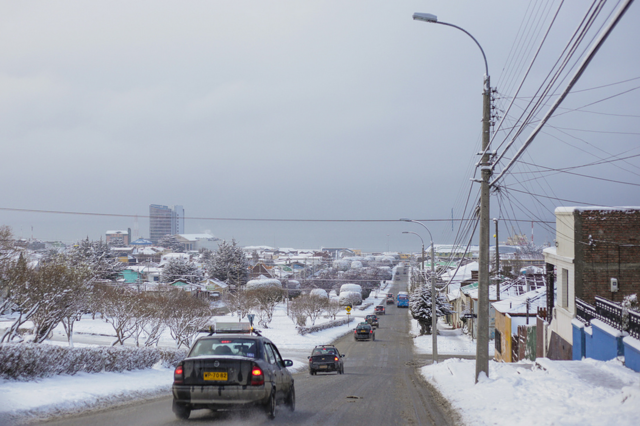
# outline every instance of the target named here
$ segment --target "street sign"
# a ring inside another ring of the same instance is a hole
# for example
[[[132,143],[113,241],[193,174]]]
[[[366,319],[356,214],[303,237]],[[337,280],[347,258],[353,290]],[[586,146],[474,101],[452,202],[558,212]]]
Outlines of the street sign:
[[[251,326],[253,326],[253,322],[255,317],[255,314],[247,314],[247,317],[249,321]]]
[[[350,307],[352,306],[346,306],[346,310],[349,315],[350,313],[352,308]]]

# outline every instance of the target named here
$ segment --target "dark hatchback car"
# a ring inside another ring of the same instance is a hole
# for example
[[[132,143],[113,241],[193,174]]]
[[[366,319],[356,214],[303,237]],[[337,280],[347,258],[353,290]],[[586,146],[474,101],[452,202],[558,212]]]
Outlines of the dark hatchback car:
[[[372,315],[366,315],[365,319],[367,323],[368,323],[373,327],[378,327],[379,329],[379,321],[377,315],[370,314]]]
[[[382,305],[377,305],[379,306],[375,306],[374,311],[376,315],[385,315],[385,307]]]
[[[372,326],[365,322],[361,322],[363,323],[358,324],[354,332],[354,338],[356,341],[361,340],[370,340],[375,341],[375,334]]]
[[[316,346],[309,357],[309,367],[310,375],[314,375],[320,372],[326,372],[335,371],[339,374],[344,374],[344,366],[342,358],[346,355],[341,355],[338,350],[334,345],[324,345],[322,346]]]
[[[233,334],[217,334],[198,338],[192,347],[188,355],[175,369],[172,389],[173,397],[173,411],[179,419],[187,419],[192,411],[197,409],[228,410],[256,407],[262,408],[270,419],[275,417],[276,405],[283,404],[292,412],[295,408],[295,394],[294,381],[287,368],[292,365],[292,360],[283,360],[276,346],[267,338],[255,335]]]

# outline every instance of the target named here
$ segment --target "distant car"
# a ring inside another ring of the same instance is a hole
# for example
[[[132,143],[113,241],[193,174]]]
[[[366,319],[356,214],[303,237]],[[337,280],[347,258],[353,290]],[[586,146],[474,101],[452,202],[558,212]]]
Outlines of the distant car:
[[[354,338],[356,341],[361,340],[370,340],[375,341],[375,334],[372,326],[366,322],[361,322],[363,323],[358,324],[354,331]]]
[[[395,304],[395,302],[393,298],[392,297],[388,297],[386,300],[386,304],[388,305],[392,304],[391,305]]]
[[[321,346],[316,346],[313,350],[311,356],[308,357],[309,361],[309,367],[310,375],[317,375],[318,372],[326,372],[335,371],[339,374],[344,374],[344,366],[342,358],[346,355],[341,355],[338,350],[334,345],[323,345]]]
[[[387,298],[391,298],[392,299],[394,298],[394,294],[392,293],[387,293]]]
[[[385,315],[385,308],[383,305],[379,305],[374,308],[374,312],[378,315]]]
[[[378,318],[376,315],[370,314],[371,315],[366,315],[365,319],[367,323],[368,323],[374,327],[379,327],[379,323]]]
[[[172,410],[179,419],[188,419],[192,410],[200,409],[223,410],[259,407],[264,410],[269,418],[275,418],[276,405],[283,404],[292,412],[295,408],[295,394],[294,381],[287,368],[293,365],[292,360],[283,360],[276,346],[268,339],[259,335],[241,334],[212,334],[197,339],[186,358],[178,364],[174,372],[174,380],[172,388],[173,402]]]

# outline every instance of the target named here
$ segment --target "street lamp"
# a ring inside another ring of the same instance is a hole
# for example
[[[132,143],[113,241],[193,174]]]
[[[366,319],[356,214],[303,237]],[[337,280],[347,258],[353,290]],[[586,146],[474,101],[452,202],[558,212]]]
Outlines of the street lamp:
[[[420,268],[423,272],[424,268],[424,260],[425,256],[424,247],[424,242],[421,236],[418,234],[414,232],[408,231],[404,231],[401,233],[406,234],[413,234],[419,237],[422,243],[422,249],[421,266]]]
[[[401,218],[400,221],[416,223],[424,227],[429,234],[431,241],[431,290],[432,312],[432,348],[433,364],[437,364],[437,310],[436,299],[435,276],[435,260],[434,245],[432,235],[429,229],[421,222],[406,218]],[[423,250],[423,262],[424,260],[424,248]]]
[[[481,371],[488,377],[489,375],[489,252],[490,225],[489,208],[490,203],[489,182],[491,175],[491,155],[488,151],[490,139],[490,79],[486,56],[480,44],[471,34],[462,28],[455,25],[439,21],[435,15],[424,13],[415,13],[412,19],[431,23],[440,24],[458,29],[468,35],[478,46],[484,59],[485,69],[483,95],[482,144],[481,160],[479,164],[482,177],[481,182],[479,253],[478,323],[478,334],[476,352],[476,384]]]

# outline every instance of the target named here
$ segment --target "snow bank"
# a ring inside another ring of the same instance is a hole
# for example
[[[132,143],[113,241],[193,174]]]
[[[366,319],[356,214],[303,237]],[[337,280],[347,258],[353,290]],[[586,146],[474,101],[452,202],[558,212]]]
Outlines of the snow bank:
[[[421,369],[423,376],[438,388],[441,392],[461,414],[466,424],[507,426],[516,425],[609,425],[626,426],[637,425],[640,417],[640,374],[625,367],[618,361],[601,362],[590,359],[579,361],[553,361],[542,358],[534,363],[498,363],[491,360],[489,377],[483,376],[475,385],[475,360],[450,359]]]

